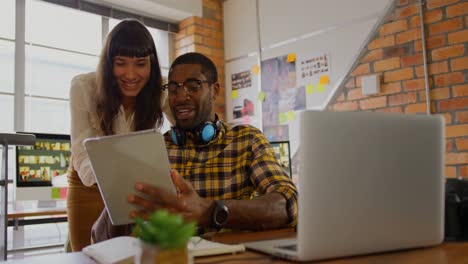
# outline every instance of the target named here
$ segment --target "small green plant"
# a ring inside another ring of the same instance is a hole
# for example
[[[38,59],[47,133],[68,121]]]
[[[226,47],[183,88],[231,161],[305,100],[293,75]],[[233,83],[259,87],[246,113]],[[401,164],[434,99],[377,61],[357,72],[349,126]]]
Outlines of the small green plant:
[[[143,241],[150,244],[156,245],[164,249],[168,249],[184,247],[188,242],[191,237],[195,234],[196,226],[195,222],[185,223],[181,215],[169,214],[167,210],[158,210],[150,215],[148,221],[145,221],[139,217],[135,219],[136,225],[133,230],[134,234]]]

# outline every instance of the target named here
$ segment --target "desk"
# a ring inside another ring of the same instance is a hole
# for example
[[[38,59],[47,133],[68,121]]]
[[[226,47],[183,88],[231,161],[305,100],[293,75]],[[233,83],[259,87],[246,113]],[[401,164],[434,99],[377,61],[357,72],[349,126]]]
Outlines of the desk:
[[[30,263],[39,264],[54,264],[58,263],[75,264],[98,264],[79,251],[78,253],[66,253],[54,255],[34,257],[31,257],[19,260],[10,260],[5,263],[18,264],[32,264]]]
[[[14,225],[16,228],[19,225],[35,224],[46,223],[53,223],[58,222],[57,219],[46,217],[42,222],[41,219],[23,220],[19,219],[27,217],[50,216],[64,216],[67,214],[67,210],[65,201],[56,201],[56,206],[50,207],[38,207],[38,201],[16,201],[8,204],[8,212],[9,226]],[[66,216],[65,219],[61,218],[59,220],[66,220]]]
[[[19,227],[26,225],[67,222],[67,213],[66,202],[64,201],[57,200],[55,206],[51,207],[38,207],[38,201],[20,201],[10,202],[8,205],[8,226],[14,226],[13,239],[14,247],[20,249],[9,250],[9,252],[25,250],[24,245],[24,229]],[[34,249],[39,248],[45,248],[59,246],[59,244],[55,244],[53,245],[47,245],[43,247],[34,247]],[[34,219],[22,219],[26,217],[34,217]]]
[[[403,264],[408,263],[415,264],[422,263],[427,264],[464,263],[468,262],[468,242],[462,243],[443,243],[442,245],[434,247],[408,250],[370,255],[353,257],[317,262],[312,263],[343,264],[355,264],[394,263]],[[275,239],[296,237],[293,229],[282,229],[281,230],[265,231],[252,233],[232,234],[217,234],[213,240],[224,243],[237,243],[268,239]],[[194,262],[201,264],[215,263],[227,261],[231,264],[238,263],[290,263],[292,262],[274,258],[268,255],[251,251],[248,251],[244,253],[235,255],[215,256],[198,259]]]
[[[372,264],[377,263],[420,264],[435,264],[468,263],[468,242],[462,243],[454,243],[445,243],[439,246],[427,248],[409,250],[378,254],[346,258],[317,262],[313,263],[340,264]],[[291,262],[271,257],[271,256],[251,251],[247,251],[233,255],[224,255],[207,257],[195,258],[194,263],[199,264],[211,264],[228,262],[229,264],[258,263],[291,263]],[[218,234],[213,237],[213,240],[225,243],[238,243],[258,240],[261,239],[273,239],[294,237],[296,233],[291,229],[283,229],[279,230],[245,233],[232,233]],[[82,253],[69,253],[50,256],[33,257],[22,260],[18,260],[7,262],[12,264],[41,263],[47,264],[54,263],[74,263],[97,264]]]

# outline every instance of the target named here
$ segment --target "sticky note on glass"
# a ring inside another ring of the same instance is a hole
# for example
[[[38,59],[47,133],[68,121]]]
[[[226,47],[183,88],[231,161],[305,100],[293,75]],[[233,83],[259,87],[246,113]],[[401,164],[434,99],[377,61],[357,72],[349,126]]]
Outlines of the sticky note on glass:
[[[307,85],[306,86],[306,94],[310,94],[314,93],[314,86],[313,84],[309,84]]]
[[[51,190],[51,198],[54,199],[60,199],[60,188],[54,187]]]
[[[258,100],[263,102],[264,101],[266,96],[265,92],[260,92],[258,95]]]
[[[67,192],[68,188],[64,187],[66,188],[60,188],[60,199],[66,199],[67,195]]]
[[[243,118],[243,123],[246,124],[250,124],[250,116],[248,115],[244,115]]]
[[[329,76],[327,75],[324,75],[320,76],[320,84],[323,84],[324,85],[329,83]]]
[[[288,111],[287,115],[287,119],[289,122],[294,121],[295,117],[295,112],[293,111]]]
[[[252,72],[255,74],[258,74],[260,70],[259,66],[257,65],[256,65],[252,68]]]
[[[296,58],[296,57],[295,53],[291,53],[287,55],[287,62],[295,62]]]
[[[233,90],[231,93],[231,97],[232,99],[236,99],[238,96],[238,91],[237,90]]]
[[[317,92],[319,92],[320,93],[325,91],[325,86],[323,84],[319,83],[318,85],[317,83]]]
[[[287,120],[287,115],[284,113],[279,113],[279,123],[285,123]]]

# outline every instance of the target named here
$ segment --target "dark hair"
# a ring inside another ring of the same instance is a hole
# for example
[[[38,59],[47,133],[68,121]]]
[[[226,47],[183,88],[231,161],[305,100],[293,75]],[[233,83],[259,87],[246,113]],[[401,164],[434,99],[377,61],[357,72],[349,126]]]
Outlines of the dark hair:
[[[169,75],[175,66],[183,64],[197,64],[202,66],[202,73],[206,76],[207,80],[213,83],[216,83],[218,78],[216,67],[212,61],[211,59],[204,55],[196,52],[189,52],[191,53],[186,53],[176,58],[174,62],[173,62],[169,71]]]
[[[144,57],[150,55],[151,70],[149,79],[136,98],[134,120],[134,130],[140,130],[149,129],[155,126],[160,127],[163,121],[163,116],[161,108],[162,87],[162,80],[156,48],[152,37],[150,33],[140,21],[132,19],[127,19],[119,23],[108,35],[104,44],[100,58],[97,73],[97,113],[99,120],[101,129],[105,135],[110,135],[116,133],[113,130],[113,122],[119,111],[120,106],[122,102],[122,94],[113,75],[113,61],[115,56]]]

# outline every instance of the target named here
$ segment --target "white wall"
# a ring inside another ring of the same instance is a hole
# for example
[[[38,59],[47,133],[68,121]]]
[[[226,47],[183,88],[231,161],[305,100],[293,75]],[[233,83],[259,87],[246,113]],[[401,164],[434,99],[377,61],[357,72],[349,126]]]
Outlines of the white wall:
[[[130,0],[89,0],[91,1],[103,5],[122,9],[135,12],[144,15],[175,23],[192,16],[202,16],[203,9],[202,4],[202,0]]]
[[[258,49],[258,45],[256,11],[256,0],[229,0],[224,2],[223,10],[224,14],[224,32],[225,54],[225,59],[229,60],[237,57],[244,56],[252,52],[256,52]],[[229,79],[226,74],[226,80],[231,80]]]
[[[393,0],[259,0],[259,17],[260,39],[262,51],[260,59],[264,60],[293,53],[306,55],[325,52],[329,54],[331,61],[331,71],[329,88],[326,92],[307,99],[307,106],[311,109],[323,109],[341,83],[348,72],[351,68],[374,31],[394,2]],[[258,42],[256,0],[225,0],[224,5],[224,20],[225,58],[228,64],[246,57],[247,55],[257,52],[259,48]],[[226,101],[230,101],[230,86],[229,81],[226,85]],[[226,71],[226,80],[230,80],[231,72]],[[227,64],[226,69],[230,69]]]
[[[369,16],[378,17],[379,13],[383,11],[390,1],[388,0],[292,0],[288,1],[278,0],[260,0],[260,12],[262,39],[262,46],[266,46],[305,34],[326,28],[334,25],[351,24],[357,20]]]

